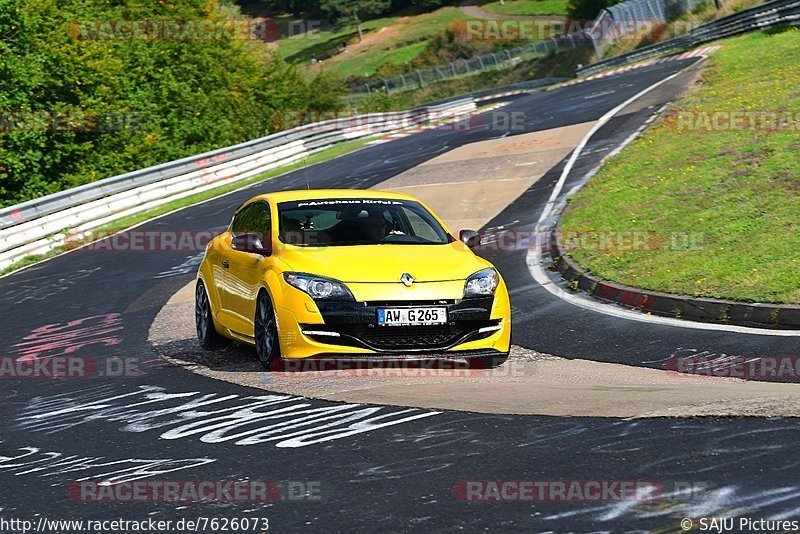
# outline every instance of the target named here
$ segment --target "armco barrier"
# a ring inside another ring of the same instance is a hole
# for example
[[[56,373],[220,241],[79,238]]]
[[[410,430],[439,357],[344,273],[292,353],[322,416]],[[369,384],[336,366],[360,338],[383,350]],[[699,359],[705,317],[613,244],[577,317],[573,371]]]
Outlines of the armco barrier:
[[[686,34],[607,59],[578,70],[578,76],[588,76],[602,71],[640,61],[654,57],[752,31],[760,30],[788,24],[796,24],[800,18],[800,0],[772,0],[698,26]]]
[[[475,99],[468,97],[407,111],[370,114],[313,123],[244,143],[113,177],[6,208],[0,210],[0,270],[30,255],[44,253],[73,239],[79,239],[91,229],[107,223],[193,194],[252,177],[273,168],[301,160],[316,152],[345,141],[403,129],[468,113],[476,109]]]

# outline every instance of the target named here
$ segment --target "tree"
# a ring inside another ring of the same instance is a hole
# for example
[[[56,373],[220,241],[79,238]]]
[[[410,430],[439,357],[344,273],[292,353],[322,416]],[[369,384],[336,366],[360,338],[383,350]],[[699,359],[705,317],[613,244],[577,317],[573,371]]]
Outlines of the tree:
[[[322,0],[320,4],[321,8],[331,17],[336,24],[343,25],[354,25],[358,33],[359,41],[363,41],[363,32],[361,27],[362,21],[365,16],[378,14],[388,9],[391,4],[391,0]]]
[[[60,0],[56,1],[0,0],[0,206],[7,206],[75,186],[265,135],[270,124],[280,124],[282,119],[309,111],[334,111],[342,107],[339,97],[345,90],[333,76],[321,74],[312,81],[269,50],[268,44],[215,31],[234,20],[243,25],[251,22],[220,8],[211,9],[209,0],[170,0],[169,4],[147,0]],[[146,38],[134,38],[126,21],[183,21],[181,33],[168,37],[157,28]]]

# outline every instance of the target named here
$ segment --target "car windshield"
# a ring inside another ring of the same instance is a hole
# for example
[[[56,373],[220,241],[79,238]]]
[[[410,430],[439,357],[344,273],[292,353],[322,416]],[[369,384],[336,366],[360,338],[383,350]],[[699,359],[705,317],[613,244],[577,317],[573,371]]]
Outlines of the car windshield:
[[[279,225],[279,238],[284,243],[301,246],[338,246],[376,244],[395,244],[438,245],[450,243],[453,239],[427,210],[417,202],[407,200],[385,199],[320,199],[278,203]]]

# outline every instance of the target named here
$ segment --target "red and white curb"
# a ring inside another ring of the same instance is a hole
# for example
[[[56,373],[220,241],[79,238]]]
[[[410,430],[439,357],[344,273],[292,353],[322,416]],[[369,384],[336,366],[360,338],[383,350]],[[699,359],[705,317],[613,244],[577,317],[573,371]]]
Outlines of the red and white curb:
[[[627,72],[636,69],[660,63],[696,57],[706,57],[718,49],[722,48],[722,46],[713,46],[693,50],[682,54],[665,57],[634,64],[600,73],[584,78],[565,83],[562,86],[577,84],[596,79],[603,78]]]
[[[445,122],[417,127],[388,135],[365,144],[372,145],[382,144],[397,139],[404,138],[418,132],[434,129],[444,129],[455,124],[454,130],[469,129],[471,125],[469,119],[474,116],[499,109],[507,105],[509,102],[500,102],[466,114],[455,117]],[[493,99],[501,95],[493,95]],[[456,123],[463,123],[464,127]]]
[[[530,94],[535,93],[540,91],[540,88],[534,88],[530,89],[524,89],[508,91],[477,98],[473,99],[477,102],[510,96],[521,94]]]

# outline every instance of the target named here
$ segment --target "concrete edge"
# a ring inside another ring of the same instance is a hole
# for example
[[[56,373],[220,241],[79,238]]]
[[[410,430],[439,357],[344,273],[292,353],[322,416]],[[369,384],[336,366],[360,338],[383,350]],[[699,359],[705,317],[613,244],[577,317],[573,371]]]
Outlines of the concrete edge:
[[[567,289],[577,292],[582,291],[600,300],[615,303],[647,313],[667,317],[719,324],[776,329],[800,329],[800,306],[746,302],[722,299],[695,297],[665,293],[629,286],[600,278],[591,274],[581,267],[563,251],[557,239],[553,239],[551,233],[550,252],[553,261],[550,266],[551,270],[557,270],[567,282]]]

